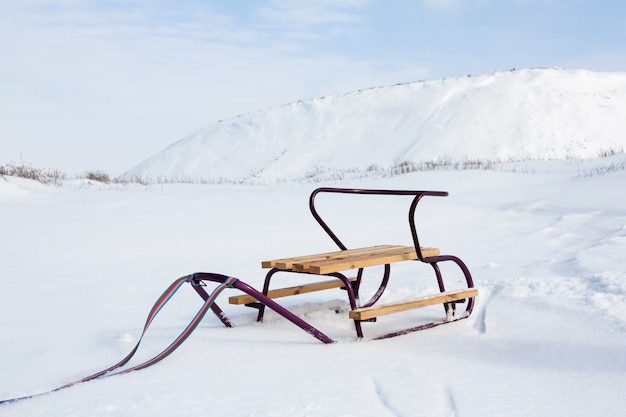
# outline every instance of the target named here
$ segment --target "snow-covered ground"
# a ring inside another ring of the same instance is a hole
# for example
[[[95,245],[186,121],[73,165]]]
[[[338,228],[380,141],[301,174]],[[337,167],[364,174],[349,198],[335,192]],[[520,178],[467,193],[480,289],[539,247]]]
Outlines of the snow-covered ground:
[[[85,383],[44,396],[0,406],[1,416],[318,416],[623,416],[626,384],[626,205],[624,154],[605,159],[582,162],[575,160],[512,164],[505,170],[441,170],[415,173],[389,178],[317,184],[291,183],[257,186],[172,184],[147,186],[87,184],[75,181],[58,188],[12,177],[0,178],[0,400],[46,391],[108,367],[124,357],[137,341],[146,316],[154,301],[174,279],[195,271],[224,272],[259,287],[264,275],[261,260],[334,249],[333,244],[308,213],[307,197],[317,185],[447,190],[450,197],[424,199],[417,214],[423,242],[464,258],[473,273],[479,292],[476,309],[468,320],[383,341],[355,340],[342,291],[335,290],[294,297],[283,302],[340,342],[326,346],[274,314],[259,325],[252,310],[226,304],[224,293],[218,301],[238,326],[227,330],[210,314],[179,350],[157,365],[141,371]],[[404,201],[381,202],[345,197],[345,204],[332,211],[349,246],[389,243],[409,244]],[[201,303],[192,289],[184,287],[154,322],[133,364],[156,353],[178,335]],[[434,280],[427,266],[410,262],[398,266],[387,299],[407,298],[409,290],[422,290]],[[419,310],[363,324],[367,336],[388,330],[399,320],[413,321],[440,311]],[[284,276],[283,284],[301,278]]]

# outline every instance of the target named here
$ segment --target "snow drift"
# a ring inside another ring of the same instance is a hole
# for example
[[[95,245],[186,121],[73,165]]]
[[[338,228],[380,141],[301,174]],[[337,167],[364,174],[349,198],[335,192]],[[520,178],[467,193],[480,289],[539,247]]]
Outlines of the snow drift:
[[[364,90],[342,95],[308,100],[258,111],[214,123],[179,141],[125,173],[124,178],[263,183],[310,178],[329,171],[380,171],[405,164],[450,163],[475,160],[503,162],[515,160],[531,160],[589,158],[624,152],[626,145],[626,73],[601,73],[584,70],[530,69],[499,72],[488,75],[403,84]]]

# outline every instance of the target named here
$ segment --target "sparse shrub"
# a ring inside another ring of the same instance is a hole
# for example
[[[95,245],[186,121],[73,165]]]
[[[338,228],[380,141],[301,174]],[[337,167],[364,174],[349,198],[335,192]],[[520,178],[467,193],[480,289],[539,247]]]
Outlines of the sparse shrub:
[[[604,175],[617,172],[626,170],[626,161],[618,161],[607,165],[603,165],[597,166],[593,169],[579,172],[578,177],[591,177],[597,175]]]
[[[46,184],[61,185],[61,181],[65,179],[65,175],[60,171],[52,169],[42,169],[34,168],[29,165],[23,164],[17,165],[10,164],[0,167],[0,175],[12,176],[19,177],[36,181]]]
[[[611,148],[613,149],[603,150],[599,152],[599,157],[603,157],[601,158],[613,156],[615,155],[624,153],[624,150],[622,149],[615,149]]]
[[[415,163],[407,161],[403,161],[391,168],[392,172],[392,173],[399,174],[404,174],[412,172],[414,172],[416,169]]]
[[[97,181],[103,183],[109,183],[112,181],[111,180],[108,174],[104,172],[100,171],[90,171],[85,174],[85,178],[89,180]]]

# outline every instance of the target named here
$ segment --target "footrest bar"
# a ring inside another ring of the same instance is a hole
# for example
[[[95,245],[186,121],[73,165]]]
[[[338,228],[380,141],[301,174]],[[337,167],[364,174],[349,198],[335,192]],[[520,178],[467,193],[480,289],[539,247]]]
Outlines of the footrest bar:
[[[273,299],[294,295],[320,291],[335,288],[341,288],[345,285],[343,282],[337,279],[296,286],[277,289],[268,291],[267,297]],[[243,295],[231,296],[228,300],[230,304],[240,305],[243,304],[250,304],[255,302],[258,300],[250,295],[245,294]],[[350,281],[355,281],[357,278],[351,278]]]
[[[356,309],[349,312],[349,318],[355,320],[361,321],[376,317],[395,313],[412,309],[424,307],[437,304],[442,304],[456,302],[462,300],[476,297],[478,292],[474,287],[469,289],[458,291],[449,291],[430,296],[424,297],[414,300],[365,308]]]

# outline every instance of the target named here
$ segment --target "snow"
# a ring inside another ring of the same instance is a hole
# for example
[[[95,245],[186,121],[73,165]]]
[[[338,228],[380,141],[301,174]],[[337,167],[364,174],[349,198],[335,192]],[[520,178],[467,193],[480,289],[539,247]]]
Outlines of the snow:
[[[298,180],[313,177],[326,178],[355,171],[388,170],[403,163],[422,164],[427,162],[450,163],[476,160],[498,162],[576,158],[594,158],[606,153],[623,152],[626,147],[626,121],[624,104],[626,100],[626,73],[605,73],[582,70],[548,69],[527,69],[470,77],[416,82],[297,102],[280,107],[265,109],[211,124],[179,141],[125,173],[125,178],[202,180],[217,183],[268,183]]]
[[[418,213],[423,239],[467,261],[479,289],[476,309],[469,319],[430,330],[381,341],[355,341],[342,292],[335,290],[295,297],[283,302],[340,342],[326,346],[274,314],[259,325],[252,310],[220,301],[238,327],[226,330],[211,313],[179,350],[154,367],[130,374],[93,381],[33,399],[0,406],[4,416],[121,416],[138,413],[157,416],[194,415],[233,416],[412,416],[581,415],[621,416],[626,378],[626,279],[622,263],[626,247],[625,170],[587,177],[572,161],[553,161],[554,172],[444,171],[421,172],[391,178],[332,184],[376,188],[424,188],[450,191],[450,197],[425,199]],[[0,267],[0,339],[0,399],[46,391],[108,367],[124,357],[135,344],[148,311],[161,293],[175,278],[196,271],[227,272],[259,288],[262,282],[261,260],[333,249],[333,244],[315,224],[306,207],[312,184],[249,186],[174,184],[153,186],[70,183],[58,188],[9,177],[0,180],[3,261]],[[181,331],[201,304],[192,289],[183,288],[154,322],[133,364],[159,352]],[[372,243],[357,213],[381,213],[383,202],[350,201],[333,215],[344,216],[345,230],[366,245]],[[422,290],[432,282],[430,271],[418,269],[420,280],[411,277],[412,263],[397,266],[397,284],[391,287],[386,299],[404,299],[412,288]],[[382,317],[377,323],[364,325],[368,338],[399,324]],[[440,314],[435,309],[397,315],[410,322]],[[387,234],[392,243],[407,243],[403,222]],[[405,209],[399,201],[387,205],[392,212]],[[375,234],[385,232],[379,222],[372,222]],[[283,284],[297,278],[284,276]]]
[[[533,160],[518,155],[492,169],[439,169],[381,178],[354,178],[313,184],[305,181],[285,182],[290,172],[263,177],[266,184],[103,184],[76,179],[58,187],[13,177],[0,177],[0,330],[0,400],[45,392],[111,366],[127,355],[137,342],[147,314],[158,297],[174,279],[196,271],[227,273],[259,288],[264,278],[263,260],[334,250],[335,246],[308,212],[308,195],[317,186],[444,190],[450,196],[423,198],[416,215],[422,243],[462,258],[469,266],[479,292],[474,313],[466,320],[386,340],[370,340],[377,335],[442,316],[441,305],[380,318],[376,323],[364,323],[365,340],[356,340],[343,291],[333,290],[290,297],[279,301],[339,342],[331,345],[323,344],[275,314],[256,324],[254,310],[225,302],[236,290],[226,290],[217,302],[237,325],[226,329],[210,312],[187,342],[162,362],[144,370],[97,380],[27,400],[0,405],[1,416],[261,416],[529,416],[622,416],[626,376],[626,275],[623,266],[626,249],[626,156],[622,153],[597,159],[599,149],[623,147],[623,135],[609,105],[605,112],[584,101],[592,121],[555,119],[558,129],[576,123],[579,130],[606,132],[573,153],[567,150],[568,139],[559,137],[550,144],[555,153]],[[406,222],[408,200],[328,195],[319,206],[349,247],[377,244],[411,244]],[[558,91],[563,73],[588,100],[611,91],[621,94],[624,76],[560,70],[531,70],[399,87],[436,90],[446,82],[460,88],[478,81],[515,91],[540,82],[535,90]],[[157,317],[131,364],[138,364],[161,351],[181,332],[202,303],[191,287],[183,287]],[[381,304],[433,291],[434,277],[429,266],[407,261],[393,266],[393,280]],[[172,167],[174,177],[190,175],[177,165],[201,146],[190,139],[187,147],[178,144],[158,159]],[[523,152],[528,137],[509,135],[507,118],[493,117],[490,123],[502,134],[494,146]],[[226,160],[235,151],[239,160],[253,162],[271,156],[241,143],[218,151]],[[325,160],[297,152],[297,139],[285,149],[285,161],[307,167]],[[387,149],[377,143],[363,142],[370,151],[352,147],[357,158]],[[303,283],[301,276],[278,274],[275,286]],[[378,271],[366,273],[364,293],[375,291]],[[445,157],[463,159],[468,149],[458,144]],[[250,178],[243,163],[233,169],[234,179]],[[353,94],[355,101],[378,91],[396,91],[396,87]],[[611,105],[624,115],[624,102],[610,97]],[[401,154],[396,147],[380,157],[392,159]],[[528,128],[545,129],[534,119],[527,119]],[[468,132],[467,140],[483,140],[476,130]],[[448,266],[442,272],[454,281],[459,278]],[[495,90],[485,96],[485,105],[494,98]],[[332,162],[342,165],[340,152]],[[334,117],[329,105],[324,117]],[[315,105],[315,101],[293,106]]]

